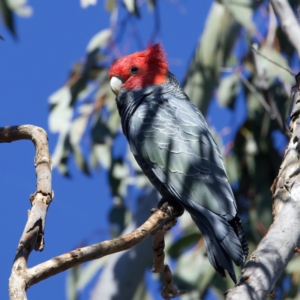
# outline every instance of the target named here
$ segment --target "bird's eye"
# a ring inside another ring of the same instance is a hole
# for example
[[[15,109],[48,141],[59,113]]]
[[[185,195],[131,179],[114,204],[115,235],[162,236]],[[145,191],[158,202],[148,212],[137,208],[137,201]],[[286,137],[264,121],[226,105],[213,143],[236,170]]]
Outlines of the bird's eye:
[[[131,67],[131,71],[130,69],[131,73],[132,74],[133,74],[137,73],[139,69],[136,67],[135,66]]]

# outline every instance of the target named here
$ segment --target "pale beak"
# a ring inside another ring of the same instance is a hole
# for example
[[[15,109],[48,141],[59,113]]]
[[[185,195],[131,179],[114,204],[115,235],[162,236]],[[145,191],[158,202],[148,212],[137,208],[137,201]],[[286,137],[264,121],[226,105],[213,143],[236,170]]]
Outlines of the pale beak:
[[[120,78],[113,76],[110,81],[110,85],[112,90],[114,93],[114,94],[118,95],[119,92],[123,84],[122,80]]]

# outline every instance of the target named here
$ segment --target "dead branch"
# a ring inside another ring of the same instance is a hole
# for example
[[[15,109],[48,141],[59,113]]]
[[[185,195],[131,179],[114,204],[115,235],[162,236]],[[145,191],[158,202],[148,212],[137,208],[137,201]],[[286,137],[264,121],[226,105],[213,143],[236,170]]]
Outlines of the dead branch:
[[[141,242],[163,224],[168,222],[172,216],[158,209],[154,214],[152,214],[146,222],[138,228],[132,232],[123,236],[111,240],[105,241],[85,247],[79,248],[51,259],[47,261],[28,269],[26,273],[26,288],[27,288],[43,280],[80,264],[86,262],[108,255],[132,248],[132,247]]]
[[[46,132],[41,128],[31,125],[24,125],[20,126],[15,126],[0,128],[0,142],[10,142],[20,140],[31,140],[34,144],[36,150],[36,154],[34,162],[35,166],[37,179],[36,192],[32,195],[30,195],[30,200],[33,208],[28,213],[28,220],[25,226],[22,236],[21,236],[15,257],[9,282],[9,289],[10,299],[26,299],[26,281],[27,261],[30,254],[33,249],[37,251],[42,251],[44,247],[44,237],[45,223],[47,210],[53,198],[53,194],[51,186],[51,160],[48,149],[48,140]]]
[[[28,220],[20,240],[15,258],[9,283],[9,287],[10,299],[27,300],[26,290],[31,286],[41,281],[73,267],[79,264],[121,251],[129,249],[141,242],[148,236],[154,234],[154,240],[158,239],[163,242],[163,237],[166,231],[170,229],[176,222],[176,218],[173,214],[173,210],[171,206],[166,210],[156,210],[144,224],[132,232],[118,238],[102,242],[68,252],[31,268],[27,268],[27,261],[30,254],[33,249],[42,251],[44,247],[44,233],[45,221],[47,210],[53,198],[53,193],[51,187],[51,161],[48,149],[48,145],[46,132],[42,129],[38,127],[30,125],[24,125],[20,126],[16,126],[0,128],[0,142],[10,142],[25,139],[33,141],[36,149],[35,163],[37,179],[37,190],[30,198],[32,208],[28,215]],[[164,264],[164,260],[159,260],[162,265],[159,269],[162,273],[166,283],[166,286],[163,292],[166,294],[165,299],[169,299],[169,295],[179,295],[180,291],[174,286],[172,278],[172,274],[168,266]]]
[[[295,248],[300,247],[300,174],[300,158],[299,154],[300,148],[300,91],[299,86],[293,96],[294,106],[291,117],[290,131],[292,135],[288,146],[286,149],[283,161],[280,168],[279,173],[272,186],[271,191],[273,195],[273,212],[274,220],[268,232],[251,256],[242,271],[242,274],[236,287],[228,291],[226,295],[227,300],[243,299],[248,300],[265,299],[271,292],[274,287],[276,282],[288,263],[292,258],[295,252]]]

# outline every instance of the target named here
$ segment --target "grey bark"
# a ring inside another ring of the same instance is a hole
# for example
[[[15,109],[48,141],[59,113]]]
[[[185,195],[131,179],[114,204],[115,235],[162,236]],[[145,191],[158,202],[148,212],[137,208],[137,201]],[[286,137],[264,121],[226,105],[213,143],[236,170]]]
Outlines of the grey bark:
[[[53,198],[53,192],[51,188],[51,160],[48,148],[48,140],[46,132],[41,128],[31,125],[24,125],[20,126],[15,126],[0,128],[0,143],[21,140],[31,140],[34,144],[36,150],[36,154],[34,162],[37,176],[36,191],[33,195],[30,195],[30,200],[33,208],[28,213],[28,220],[25,226],[22,236],[21,236],[15,257],[9,282],[9,291],[10,299],[19,300],[27,300],[26,293],[27,286],[26,282],[27,272],[27,260],[32,250],[42,251],[44,247],[44,234],[46,215],[49,206]]]
[[[267,234],[260,243],[249,259],[242,271],[242,275],[236,287],[228,291],[226,295],[226,299],[234,300],[241,299],[250,300],[265,299],[274,287],[276,282],[286,266],[292,258],[295,251],[300,245],[300,179],[299,175],[300,171],[299,149],[300,129],[300,97],[299,82],[297,82],[297,89],[293,95],[293,100],[294,106],[291,115],[291,120],[290,129],[292,135],[283,160],[278,176],[275,180],[271,188],[273,196],[273,211],[274,221]],[[300,57],[300,27],[293,11],[287,0],[269,0],[272,6],[279,19],[284,31]]]
[[[298,54],[299,59],[300,57],[300,28],[299,23],[292,9],[287,0],[270,0],[270,2],[275,12],[279,18],[282,26],[289,40],[296,50]]]
[[[265,299],[271,292],[274,287],[276,282],[288,263],[292,258],[296,250],[300,245],[300,151],[300,91],[298,87],[296,92],[293,94],[294,106],[291,116],[291,125],[290,123],[291,136],[289,144],[286,149],[283,161],[280,168],[279,173],[272,186],[271,191],[273,195],[273,211],[274,221],[268,232],[251,256],[242,271],[241,277],[235,288],[228,291],[226,297],[227,300],[240,300],[241,298],[245,300],[251,300]]]

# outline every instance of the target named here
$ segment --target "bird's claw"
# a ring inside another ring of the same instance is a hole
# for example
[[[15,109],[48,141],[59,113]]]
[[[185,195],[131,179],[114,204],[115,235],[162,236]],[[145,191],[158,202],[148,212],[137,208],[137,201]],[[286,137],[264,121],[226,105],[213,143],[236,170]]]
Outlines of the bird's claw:
[[[159,201],[158,206],[158,208],[166,213],[173,215],[175,217],[180,217],[184,212],[184,208],[183,210],[182,206],[172,199],[169,199],[163,198]]]
[[[268,297],[275,298],[276,296],[276,289],[274,289],[271,293],[267,295]]]

